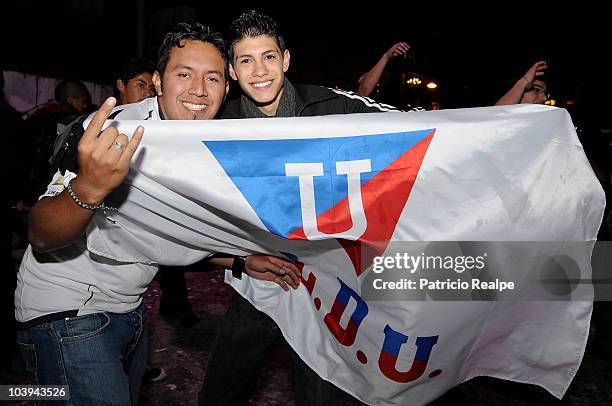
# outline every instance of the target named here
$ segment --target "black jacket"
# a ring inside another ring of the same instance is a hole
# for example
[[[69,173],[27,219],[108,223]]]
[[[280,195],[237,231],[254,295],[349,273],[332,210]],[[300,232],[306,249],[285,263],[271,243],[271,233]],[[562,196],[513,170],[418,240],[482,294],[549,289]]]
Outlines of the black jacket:
[[[318,116],[336,114],[362,113],[373,112],[394,111],[398,110],[389,105],[378,103],[371,99],[359,96],[352,92],[338,90],[334,90],[324,87],[312,85],[298,84],[294,84],[296,104],[296,117],[305,116]],[[240,102],[240,97],[226,103],[221,112],[219,117],[223,119],[235,119],[244,118],[241,113]]]

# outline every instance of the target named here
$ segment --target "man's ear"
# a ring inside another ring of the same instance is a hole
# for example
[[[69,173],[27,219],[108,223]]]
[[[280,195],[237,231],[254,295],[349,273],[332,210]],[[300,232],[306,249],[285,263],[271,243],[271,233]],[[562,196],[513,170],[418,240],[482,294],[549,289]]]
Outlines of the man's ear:
[[[158,96],[162,96],[162,87],[161,78],[159,72],[156,70],[153,75],[152,77],[152,81],[155,87],[155,88],[157,95]]]
[[[230,84],[229,81],[226,81],[225,89],[225,93],[223,101],[226,97],[228,93],[230,88]]]
[[[283,57],[283,72],[285,72],[286,73],[289,67],[290,61],[290,53],[288,49],[287,48],[284,52]]]
[[[125,91],[125,85],[122,79],[117,79],[116,82],[116,86],[120,93],[124,93]]]
[[[236,74],[233,68],[232,64],[229,64],[228,68],[229,72],[230,75],[233,80],[237,81],[238,79]]]

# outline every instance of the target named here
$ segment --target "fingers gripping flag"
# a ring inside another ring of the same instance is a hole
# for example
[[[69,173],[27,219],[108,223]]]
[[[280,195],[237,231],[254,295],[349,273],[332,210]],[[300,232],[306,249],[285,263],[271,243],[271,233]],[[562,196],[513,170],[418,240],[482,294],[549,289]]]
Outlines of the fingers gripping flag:
[[[362,293],[374,259],[389,252],[392,243],[415,241],[594,241],[603,211],[604,195],[588,164],[566,111],[542,106],[511,106],[418,113],[392,113],[283,119],[215,120],[204,122],[118,122],[121,131],[129,135],[138,124],[145,125],[145,135],[125,183],[110,196],[119,213],[98,213],[88,230],[88,247],[93,253],[124,261],[186,265],[214,252],[238,254],[262,252],[296,260],[303,269],[303,283],[297,291],[282,293],[275,284],[249,279],[235,280],[225,275],[234,288],[276,321],[291,346],[319,375],[367,403],[385,405],[422,404],[431,401],[451,387],[474,376],[485,375],[538,384],[561,398],[581,361],[588,330],[592,302],[445,302],[394,300],[367,300]]]

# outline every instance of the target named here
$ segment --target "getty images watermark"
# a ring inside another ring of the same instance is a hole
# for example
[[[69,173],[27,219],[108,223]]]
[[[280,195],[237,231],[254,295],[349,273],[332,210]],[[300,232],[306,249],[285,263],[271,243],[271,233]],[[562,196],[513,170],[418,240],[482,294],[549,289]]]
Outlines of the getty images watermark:
[[[514,281],[504,281],[497,278],[493,280],[484,280],[477,277],[471,277],[468,281],[460,278],[449,278],[441,279],[422,276],[425,271],[437,271],[442,270],[462,274],[466,271],[478,273],[486,268],[487,253],[478,256],[464,255],[453,256],[427,255],[423,252],[416,256],[405,253],[396,253],[392,256],[376,256],[373,260],[372,271],[377,274],[387,271],[406,272],[411,275],[418,274],[422,277],[416,278],[401,277],[397,280],[386,280],[381,277],[373,280],[373,288],[379,290],[393,289],[422,290],[460,290],[477,289],[502,291],[515,288]]]
[[[383,255],[376,251],[382,244],[361,245],[362,264],[368,264],[360,283],[362,296],[367,300],[464,301],[525,300],[593,300],[593,279],[591,271],[591,255],[594,246],[594,242],[497,242],[477,241],[473,242],[392,242],[385,249]],[[609,297],[598,300],[611,300]]]

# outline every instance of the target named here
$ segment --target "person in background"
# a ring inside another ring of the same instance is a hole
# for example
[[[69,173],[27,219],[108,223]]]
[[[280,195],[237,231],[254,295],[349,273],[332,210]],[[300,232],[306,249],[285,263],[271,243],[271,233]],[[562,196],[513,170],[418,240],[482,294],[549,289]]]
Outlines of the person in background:
[[[152,78],[155,71],[155,65],[150,61],[144,58],[138,57],[133,57],[123,65],[115,82],[115,96],[117,99],[117,105],[136,103],[141,101],[154,95],[154,88]]]
[[[537,62],[529,68],[521,78],[517,80],[504,96],[501,97],[495,104],[495,106],[517,104],[544,104],[549,97],[547,84],[542,77],[548,67],[547,62],[542,60]]]
[[[70,123],[86,112],[91,100],[91,96],[85,85],[80,81],[72,79],[63,79],[55,87],[55,99],[49,101],[27,113],[28,117],[25,123],[25,129],[30,147],[23,153],[28,155],[27,159],[28,165],[27,171],[28,183],[28,188],[25,192],[24,201],[25,205],[29,207],[34,203],[41,192],[45,190],[51,168],[50,160],[53,154],[53,147],[58,134],[64,130]]]
[[[377,86],[389,60],[396,56],[405,55],[410,49],[410,45],[405,42],[398,42],[385,52],[376,64],[367,72],[362,75],[358,80],[359,88],[358,86],[357,94],[361,96],[370,96]]]

